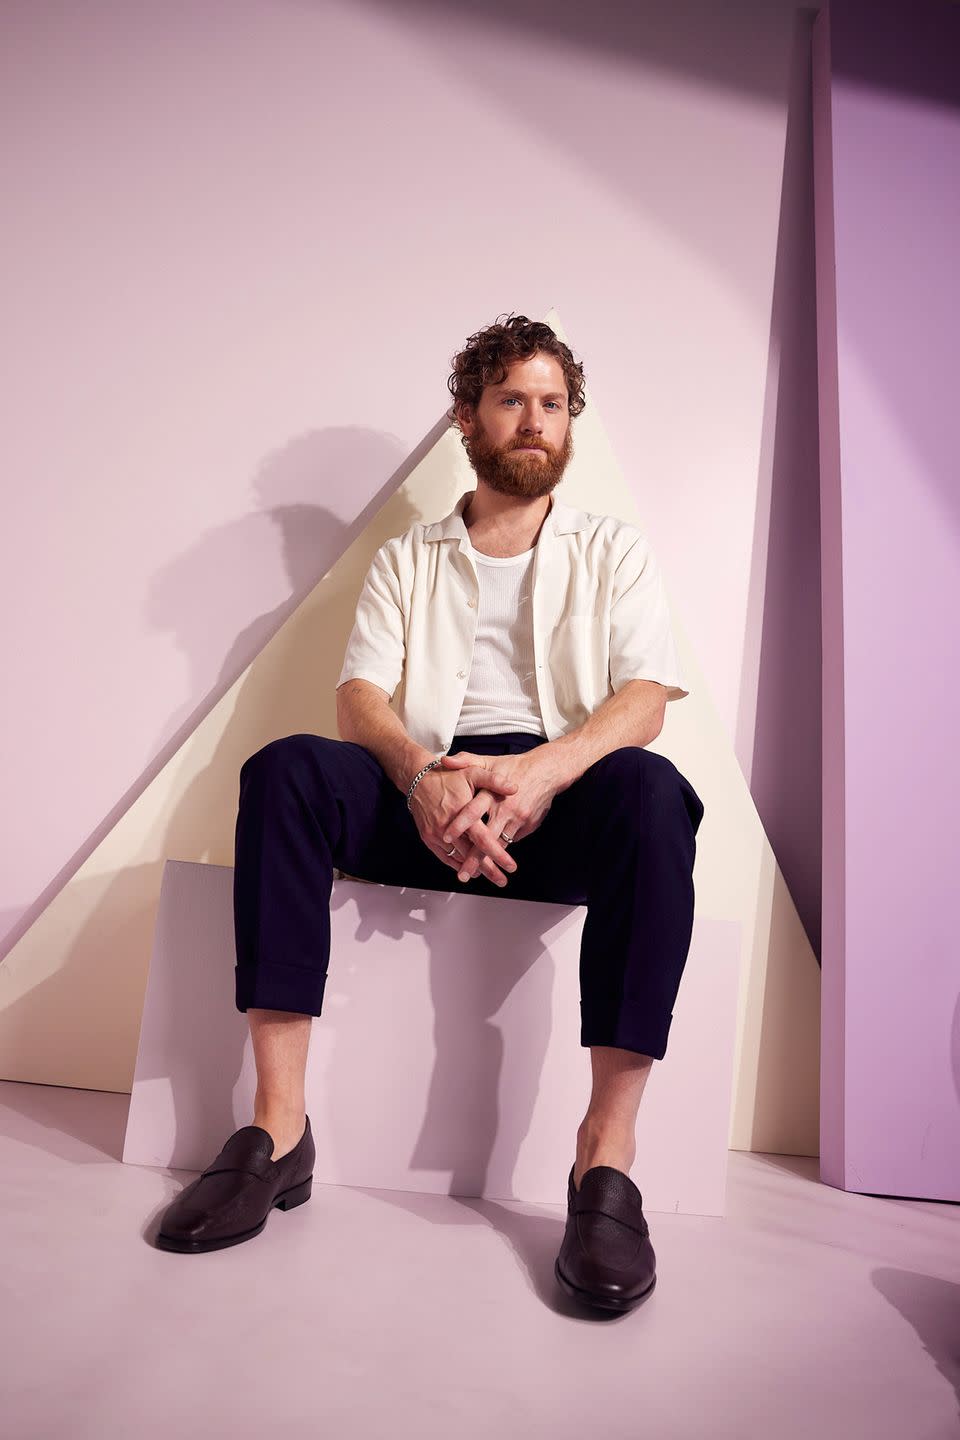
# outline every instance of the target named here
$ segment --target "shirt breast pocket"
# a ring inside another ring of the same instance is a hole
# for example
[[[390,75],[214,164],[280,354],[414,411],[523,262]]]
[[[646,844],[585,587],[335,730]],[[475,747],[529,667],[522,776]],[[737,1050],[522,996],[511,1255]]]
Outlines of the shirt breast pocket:
[[[554,633],[556,659],[560,666],[576,678],[579,688],[586,686],[592,690],[598,678],[606,673],[609,644],[608,626],[604,614],[594,611],[569,614],[560,620]]]
[[[586,634],[593,630],[599,634],[603,633],[604,619],[603,613],[592,611],[574,613],[561,620],[560,625],[568,625],[573,633]]]

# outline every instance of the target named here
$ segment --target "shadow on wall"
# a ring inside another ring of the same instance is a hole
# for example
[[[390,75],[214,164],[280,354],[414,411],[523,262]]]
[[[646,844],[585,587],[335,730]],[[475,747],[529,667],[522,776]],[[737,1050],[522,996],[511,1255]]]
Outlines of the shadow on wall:
[[[41,918],[65,885],[96,850],[300,605],[311,590],[364,532],[387,501],[392,516],[397,508],[394,493],[448,426],[442,419],[407,456],[396,438],[356,427],[334,427],[300,436],[265,457],[252,477],[258,505],[230,524],[202,532],[196,544],[156,577],[143,617],[155,631],[170,631],[192,674],[185,687],[203,699],[172,713],[158,737],[175,728],[172,736],[45,889],[0,940],[0,961]],[[231,614],[219,605],[218,573],[242,569],[245,554],[259,567],[265,550],[261,537],[263,525],[273,525],[280,534],[279,560],[290,580],[288,601],[257,617],[237,635]],[[321,496],[333,476],[355,475],[359,493],[368,493],[380,475],[389,475],[372,499],[348,525],[324,507],[288,502],[306,488]],[[224,656],[216,682],[205,690],[211,656]],[[203,616],[197,616],[195,603],[184,609],[184,596],[205,595]],[[154,754],[152,744],[144,752]]]
[[[125,796],[118,821],[101,843],[93,865],[82,868],[39,917],[3,969],[9,988],[15,986],[21,958],[31,984],[0,1010],[0,1052],[14,1058],[18,1078],[30,1078],[24,1043],[28,1038],[47,1083],[65,1083],[87,1088],[130,1089],[138,1030],[125,1025],[118,1038],[116,1017],[141,1013],[165,856],[232,865],[240,768],[247,756],[277,736],[305,731],[337,738],[335,688],[354,615],[361,578],[376,547],[420,518],[402,484],[448,424],[442,420],[410,456],[402,457],[399,441],[361,430],[335,430],[307,436],[268,458],[257,471],[256,484],[265,513],[280,532],[294,597],[318,572],[324,576],[304,600],[262,615],[236,637],[221,667],[216,703],[198,721],[191,712],[179,727],[177,753],[167,753],[168,782],[153,786],[159,766],[143,776],[132,804]],[[163,598],[198,592],[184,572],[209,575],[208,590],[215,605],[217,568],[225,553],[243,549],[249,526],[262,521],[254,514],[233,527],[207,535],[159,581],[150,615],[154,623],[176,628],[177,642],[188,658],[199,629],[197,615],[165,607]],[[332,467],[393,470],[377,499],[348,527],[324,507],[285,504],[291,469],[309,465],[319,494]],[[43,1017],[57,1016],[70,1033],[53,1036]],[[238,680],[235,669],[253,649],[260,652]],[[60,968],[39,979],[47,954]],[[61,959],[64,934],[72,937],[68,953]],[[194,767],[186,778],[176,767],[182,764]],[[314,657],[305,670],[302,657]]]
[[[748,626],[747,639],[758,645],[758,654],[745,654],[745,675],[756,675],[756,700],[743,685],[738,723],[738,753],[750,757],[749,784],[757,809],[818,962],[821,946],[822,790],[822,660],[818,398],[812,124],[812,27],[815,11],[801,10],[795,20],[758,485],[750,583],[750,611],[761,618],[759,626]]]
[[[208,653],[210,629],[217,635],[216,653],[224,655],[214,693],[221,696],[282,627],[294,610],[340,559],[390,498],[446,425],[440,423],[408,457],[397,440],[356,427],[333,428],[300,436],[268,455],[258,467],[252,482],[255,505],[237,524],[207,532],[154,580],[144,617],[154,631],[171,632],[174,646],[190,660],[191,647],[199,645]],[[247,552],[258,567],[266,550],[274,549],[287,581],[289,600],[256,618],[237,634],[232,630],[230,613],[219,615],[217,577],[221,566],[232,570]],[[371,502],[349,525],[318,504],[306,504],[295,498],[309,492],[321,498],[328,487],[341,494],[344,476],[354,478],[361,494],[383,473],[391,477]],[[204,626],[200,627],[193,607],[185,611],[183,597],[205,592]],[[197,708],[185,707],[173,719],[182,735],[184,725],[191,734],[197,720]],[[188,687],[194,693],[208,667],[196,664]],[[276,532],[278,545],[264,546],[260,532],[267,525]],[[397,507],[404,526],[415,518],[408,507]],[[201,630],[208,632],[203,641],[197,638]]]
[[[462,53],[469,47],[471,31],[501,31],[505,52],[514,47],[517,34],[525,31],[534,42],[565,46],[585,62],[610,61],[627,65],[644,65],[762,100],[779,101],[781,94],[781,18],[784,10],[766,0],[673,0],[669,5],[660,0],[598,0],[586,7],[578,0],[554,0],[547,10],[539,0],[487,0],[481,9],[451,7],[447,0],[364,0],[370,8],[383,10],[393,21],[400,15],[421,19],[433,38],[459,44]],[[875,9],[865,0],[875,41],[873,52],[845,63],[845,74],[855,80],[862,77],[871,85],[960,106],[960,75],[956,63],[957,47],[942,46],[938,71],[903,51],[901,19]],[[809,27],[822,6],[796,6],[798,20]],[[910,16],[912,28],[933,24],[930,16]],[[960,10],[953,18],[960,44]],[[530,95],[542,98],[534,86]],[[546,112],[555,121],[556,110]]]
[[[447,0],[365,0],[370,9],[381,9],[394,23],[398,16],[419,19],[438,43],[457,46],[463,56],[469,49],[471,36],[483,30],[501,35],[506,61],[515,50],[518,35],[535,43],[569,48],[575,57],[587,63],[606,62],[628,66],[644,65],[690,77],[698,82],[777,102],[781,99],[782,13],[767,0],[681,0],[665,5],[662,0],[598,0],[586,7],[581,0],[554,0],[547,9],[539,0],[487,0],[481,8],[450,7]],[[556,107],[542,107],[543,96],[535,86],[528,86],[526,98],[511,85],[504,88],[505,98],[536,100],[540,120],[559,120]],[[487,75],[492,85],[506,79],[508,72]]]
[[[430,1084],[417,1138],[408,1158],[412,1170],[450,1171],[449,1194],[463,1196],[480,1195],[487,1184],[490,1161],[496,1149],[498,1173],[513,1174],[535,1108],[552,1027],[553,963],[543,964],[547,934],[557,926],[558,907],[520,903],[510,914],[510,942],[496,957],[490,957],[483,933],[456,934],[455,892],[402,889],[406,912],[402,932],[393,924],[395,893],[386,896],[387,903],[368,902],[355,934],[359,941],[376,935],[396,939],[411,931],[422,935],[429,947],[429,994],[434,1017]],[[334,1025],[336,1052],[327,1073],[337,1081],[328,1106],[329,1123],[336,1132],[355,1124],[353,1097],[367,1089],[371,1059],[362,1042],[366,1018],[374,1012],[376,996],[365,992],[363,973],[351,981],[351,993],[361,999],[352,1021],[339,1012]],[[522,1037],[515,1032],[507,1045],[499,1016],[509,995],[522,984]],[[587,1094],[589,1065],[585,1052],[569,1063],[582,1067]],[[447,1217],[449,1223],[475,1223],[475,1215],[458,1212]],[[342,888],[334,897],[335,908],[342,908],[351,898]],[[583,918],[574,911],[564,923],[579,926]],[[451,1116],[468,1116],[470,1125],[451,1123]],[[513,1068],[504,1074],[508,1054]],[[501,1096],[511,1099],[501,1111]]]

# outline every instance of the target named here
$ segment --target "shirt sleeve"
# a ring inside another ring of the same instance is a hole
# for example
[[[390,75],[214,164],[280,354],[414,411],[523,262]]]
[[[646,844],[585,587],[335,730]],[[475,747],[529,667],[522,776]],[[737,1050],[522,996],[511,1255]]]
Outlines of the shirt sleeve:
[[[671,626],[669,607],[658,563],[651,547],[643,535],[637,535],[617,567],[614,582],[610,627],[610,682],[615,693],[633,679],[645,679],[658,682],[667,687],[667,701],[685,697],[689,692],[685,687]]]
[[[367,572],[358,602],[354,624],[348,641],[337,688],[351,678],[367,680],[381,688],[392,698],[402,676],[405,657],[404,622],[398,575],[391,562],[388,542],[375,553]]]

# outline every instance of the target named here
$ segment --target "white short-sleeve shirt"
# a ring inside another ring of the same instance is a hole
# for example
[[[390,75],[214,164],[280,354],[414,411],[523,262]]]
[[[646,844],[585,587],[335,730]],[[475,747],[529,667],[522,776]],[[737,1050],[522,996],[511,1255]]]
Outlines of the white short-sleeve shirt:
[[[687,696],[674,642],[667,600],[655,555],[640,529],[614,517],[592,514],[561,504],[551,495],[551,507],[540,530],[534,558],[532,608],[536,684],[546,737],[551,741],[581,726],[604,701],[632,679],[650,679],[666,686],[668,701]],[[466,491],[446,518],[431,524],[419,522],[381,545],[368,568],[337,686],[353,678],[368,680],[385,691],[409,735],[431,752],[445,752],[452,742],[471,670],[480,586],[463,512],[473,492]]]

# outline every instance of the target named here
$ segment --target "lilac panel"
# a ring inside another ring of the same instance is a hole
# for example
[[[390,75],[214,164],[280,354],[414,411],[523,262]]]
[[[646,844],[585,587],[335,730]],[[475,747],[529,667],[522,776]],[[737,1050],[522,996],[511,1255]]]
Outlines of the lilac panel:
[[[915,5],[839,0],[817,20],[815,47],[815,145],[820,342],[824,659],[824,864],[822,1174],[828,1182],[853,1191],[960,1200],[960,946],[957,941],[956,822],[960,792],[956,754],[960,593],[960,435],[956,397],[960,366],[957,255],[960,251],[960,8],[937,0]]]

